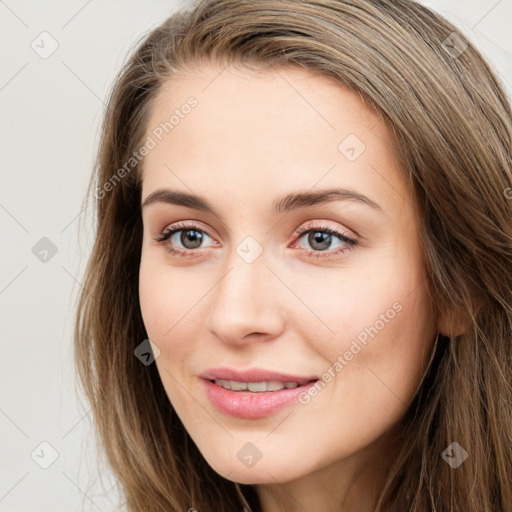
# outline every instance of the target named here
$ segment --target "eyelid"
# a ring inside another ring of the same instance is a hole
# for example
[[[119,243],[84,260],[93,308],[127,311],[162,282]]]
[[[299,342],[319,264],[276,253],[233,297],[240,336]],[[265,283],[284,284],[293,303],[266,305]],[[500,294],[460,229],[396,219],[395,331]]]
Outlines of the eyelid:
[[[348,239],[358,240],[359,236],[355,231],[350,232],[346,228],[342,227],[333,227],[325,220],[314,220],[307,222],[296,230],[293,235],[294,239],[298,237],[299,238],[305,233],[309,231],[330,231],[335,232],[344,237]]]
[[[215,238],[209,232],[209,230],[204,227],[196,221],[180,221],[166,226],[154,239],[155,242],[165,242],[173,235],[177,232],[181,231],[194,230],[203,232],[215,241]]]
[[[308,222],[295,230],[291,240],[297,244],[304,234],[313,231],[329,233],[345,243],[345,247],[322,251],[309,250],[309,255],[313,254],[317,257],[327,259],[331,257],[335,257],[344,252],[351,249],[359,244],[358,236],[353,236],[344,229],[334,228],[328,225],[326,220],[314,220]],[[203,232],[218,244],[214,237],[208,233],[208,229],[203,228],[197,221],[180,221],[167,226],[154,240],[157,245],[167,245],[170,238],[176,233],[181,231],[194,230]],[[197,249],[185,249],[172,247],[166,249],[172,253],[191,257],[202,254],[201,248]],[[301,248],[303,252],[308,249]]]
[[[295,231],[294,235],[295,245],[298,245],[301,238],[307,233],[316,231],[327,233],[341,241],[345,245],[325,251],[310,250],[302,248],[302,251],[307,251],[309,257],[313,256],[326,262],[339,259],[341,255],[360,245],[359,242],[358,237],[346,232],[347,230],[338,228],[334,228],[327,224],[325,220],[313,220],[315,221],[310,221]]]

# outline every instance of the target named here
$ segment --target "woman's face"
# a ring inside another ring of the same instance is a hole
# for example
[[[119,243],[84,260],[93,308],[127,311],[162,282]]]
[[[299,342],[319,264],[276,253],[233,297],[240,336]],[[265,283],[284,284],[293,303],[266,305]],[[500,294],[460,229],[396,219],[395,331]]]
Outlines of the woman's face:
[[[210,66],[198,73],[172,78],[160,92],[147,128],[142,193],[144,234],[140,270],[140,303],[148,337],[158,347],[156,363],[166,394],[194,442],[212,468],[231,480],[246,483],[283,483],[370,457],[370,449],[402,416],[421,380],[437,329],[427,297],[423,258],[412,194],[401,177],[389,128],[360,97],[335,83],[297,68],[255,72]],[[175,232],[159,243],[166,230]]]

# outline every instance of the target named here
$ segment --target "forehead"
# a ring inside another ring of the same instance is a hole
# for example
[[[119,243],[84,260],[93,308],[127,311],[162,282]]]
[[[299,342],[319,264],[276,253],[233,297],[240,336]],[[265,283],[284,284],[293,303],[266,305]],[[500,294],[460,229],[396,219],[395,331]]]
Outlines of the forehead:
[[[284,144],[289,141],[294,143],[301,139],[315,144],[327,135],[329,140],[338,138],[349,125],[362,133],[366,129],[376,127],[375,134],[381,137],[390,138],[389,130],[377,112],[360,96],[333,79],[296,67],[257,71],[232,67],[220,68],[212,64],[188,74],[182,72],[164,82],[153,103],[152,112],[147,128],[147,132],[171,119],[173,138],[184,135],[183,126],[193,124],[197,136],[209,133],[212,139],[225,133],[241,140],[247,138],[240,128],[244,127],[254,135],[257,130],[260,138],[272,138],[278,129],[282,136],[280,142]],[[196,105],[190,109],[187,105],[193,99]],[[201,123],[208,123],[201,131]],[[312,132],[316,132],[317,136],[312,138]],[[234,123],[239,129],[235,130]]]
[[[158,186],[166,185],[193,188],[195,192],[222,195],[236,190],[241,202],[254,199],[251,194],[275,196],[289,191],[291,187],[309,189],[313,187],[350,186],[368,191],[369,195],[387,195],[383,201],[403,201],[409,194],[400,177],[392,132],[376,111],[357,94],[332,79],[298,68],[290,68],[258,71],[210,65],[189,73],[183,73],[165,81],[155,100],[145,134],[155,140],[155,146],[143,160],[143,198]]]

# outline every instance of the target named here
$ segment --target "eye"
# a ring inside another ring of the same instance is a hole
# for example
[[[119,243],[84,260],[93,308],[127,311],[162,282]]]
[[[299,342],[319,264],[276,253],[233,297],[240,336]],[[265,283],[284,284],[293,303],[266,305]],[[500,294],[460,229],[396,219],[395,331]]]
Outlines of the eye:
[[[301,228],[296,232],[295,236],[300,241],[303,237],[312,249],[310,250],[301,246],[303,249],[308,250],[308,256],[321,257],[326,257],[330,258],[349,250],[358,245],[357,241],[343,233],[324,225],[319,226],[310,224]],[[192,256],[196,249],[200,249],[203,242],[208,239],[214,240],[207,233],[196,224],[177,223],[168,227],[154,239],[157,245],[162,245],[166,247],[169,253],[182,256]],[[338,246],[332,247],[337,240]],[[215,240],[213,245],[219,245]]]
[[[358,242],[344,233],[338,231],[327,226],[314,226],[308,225],[299,229],[297,233],[300,241],[303,237],[313,250],[309,250],[308,256],[321,257],[333,257],[357,246]],[[333,248],[333,243],[338,241],[338,245]]]
[[[166,228],[158,237],[153,240],[159,245],[165,245],[169,253],[185,256],[196,249],[201,248],[201,243],[207,238],[214,240],[202,229],[199,226],[192,224],[177,223]],[[178,243],[182,245],[182,247],[175,247]]]

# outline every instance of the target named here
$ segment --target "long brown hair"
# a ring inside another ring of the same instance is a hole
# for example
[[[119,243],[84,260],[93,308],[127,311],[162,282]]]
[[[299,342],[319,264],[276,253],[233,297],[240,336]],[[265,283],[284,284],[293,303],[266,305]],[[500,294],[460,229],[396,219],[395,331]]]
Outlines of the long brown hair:
[[[404,512],[485,511],[512,512],[512,230],[511,109],[502,84],[476,48],[453,25],[429,9],[410,0],[202,0],[170,17],[140,41],[115,80],[103,125],[97,163],[89,189],[96,206],[96,234],[78,306],[75,334],[76,368],[92,410],[100,446],[118,480],[129,511],[159,511],[240,512],[244,505],[260,511],[256,486],[236,484],[215,473],[205,461],[178,418],[164,390],[155,364],[144,366],[134,355],[134,350],[147,336],[141,316],[138,295],[138,274],[142,243],[140,161],[130,160],[143,143],[153,100],[165,81],[175,73],[200,68],[202,62],[215,62],[263,69],[271,67],[298,66],[332,78],[366,99],[392,128],[407,181],[413,185],[415,204],[421,213],[421,239],[425,250],[429,292],[437,312],[456,311],[470,322],[462,334],[438,336],[428,373],[402,421],[402,443],[380,495],[376,510]],[[455,440],[468,452],[468,459],[455,470],[440,456]]]

